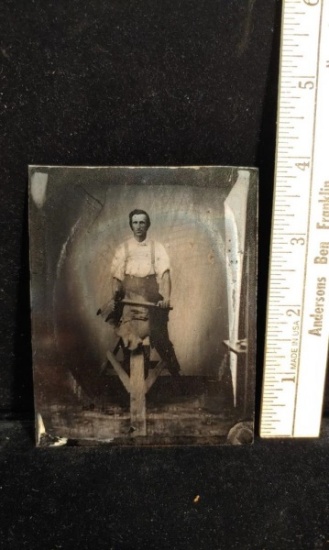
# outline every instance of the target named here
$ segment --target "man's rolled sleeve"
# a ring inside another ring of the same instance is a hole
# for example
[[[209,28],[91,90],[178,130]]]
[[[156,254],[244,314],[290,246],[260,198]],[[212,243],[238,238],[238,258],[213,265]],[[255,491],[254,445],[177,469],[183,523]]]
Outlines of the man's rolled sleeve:
[[[155,267],[156,273],[158,278],[161,279],[163,275],[166,271],[170,271],[170,262],[169,257],[165,249],[162,244],[158,243],[156,243],[155,250]]]
[[[124,274],[125,262],[125,252],[123,244],[116,249],[114,257],[112,261],[111,268],[111,273],[112,277],[117,279],[121,281],[123,281],[125,273]]]

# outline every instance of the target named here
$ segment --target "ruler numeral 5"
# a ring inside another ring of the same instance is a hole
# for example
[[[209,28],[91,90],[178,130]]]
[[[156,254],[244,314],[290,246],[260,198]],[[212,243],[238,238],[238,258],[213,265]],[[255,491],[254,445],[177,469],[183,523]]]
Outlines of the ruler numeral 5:
[[[300,81],[298,83],[298,87],[302,89],[305,89],[312,90],[314,87],[315,86],[313,81],[312,81],[309,80],[304,82]]]

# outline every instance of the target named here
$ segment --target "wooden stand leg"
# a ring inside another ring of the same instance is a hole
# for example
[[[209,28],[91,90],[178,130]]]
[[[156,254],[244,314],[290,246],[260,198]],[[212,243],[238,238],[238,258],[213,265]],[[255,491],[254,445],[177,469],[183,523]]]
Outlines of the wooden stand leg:
[[[132,436],[147,435],[146,422],[146,395],[164,368],[165,364],[160,360],[156,367],[149,373],[145,381],[144,360],[144,354],[141,348],[130,353],[130,378],[116,358],[113,352],[107,351],[107,358],[117,373],[127,392],[130,393],[130,402],[131,432]]]
[[[131,352],[130,363],[130,404],[131,426],[133,430],[133,435],[146,435],[146,402],[145,398],[146,390],[146,386],[144,376],[144,356],[142,350],[139,349]]]

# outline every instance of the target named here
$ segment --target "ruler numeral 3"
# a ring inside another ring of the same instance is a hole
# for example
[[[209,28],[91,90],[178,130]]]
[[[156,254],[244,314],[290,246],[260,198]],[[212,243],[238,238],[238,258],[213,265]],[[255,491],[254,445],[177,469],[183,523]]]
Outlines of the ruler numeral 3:
[[[297,238],[298,237],[293,237],[290,241],[291,244],[294,245],[304,245],[305,243],[305,239],[301,237]]]

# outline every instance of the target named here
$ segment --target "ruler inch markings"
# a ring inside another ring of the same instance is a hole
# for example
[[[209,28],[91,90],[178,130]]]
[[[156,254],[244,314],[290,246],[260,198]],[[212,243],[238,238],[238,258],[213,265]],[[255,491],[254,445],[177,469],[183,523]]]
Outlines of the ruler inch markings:
[[[320,23],[318,37],[316,81],[314,107],[314,116],[312,154],[314,161],[311,168],[310,181],[310,203],[307,222],[309,238],[306,243],[306,260],[304,268],[303,301],[303,309],[314,308],[310,303],[310,287],[314,280],[316,271],[313,265],[313,247],[316,240],[315,235],[317,224],[315,215],[317,203],[321,200],[322,183],[316,184],[321,179],[323,183],[329,173],[321,168],[326,165],[327,159],[321,148],[321,141],[327,138],[327,127],[329,116],[329,111],[326,99],[321,93],[325,85],[327,90],[329,82],[328,76],[321,70],[327,68],[327,64],[322,64],[327,54],[326,50],[329,46],[328,33],[324,29],[324,12],[326,8],[327,25],[329,20],[329,0],[322,0],[320,7]],[[304,433],[305,428],[314,436],[318,435],[320,430],[321,411],[322,407],[321,393],[323,394],[328,347],[329,326],[325,321],[328,316],[328,310],[326,310],[327,315],[324,319],[321,332],[322,340],[316,344],[322,344],[322,357],[318,356],[318,361],[322,361],[322,368],[318,373],[317,387],[313,386],[311,395],[319,405],[317,411],[314,411],[313,419],[308,419],[301,414],[302,408],[305,404],[305,381],[312,384],[312,380],[309,374],[309,366],[306,359],[310,360],[309,348],[302,348],[302,343],[307,341],[306,320],[304,315],[301,320],[301,337],[299,347],[300,360],[297,381],[293,429],[297,437]],[[328,269],[322,273],[327,277],[321,277],[322,270],[317,270],[318,279],[328,280]],[[313,345],[313,353],[319,353],[318,347]],[[324,206],[322,210],[322,218],[326,218]],[[322,87],[318,86],[322,81]],[[318,98],[321,97],[321,104]]]
[[[272,218],[272,232],[269,273],[267,319],[264,360],[263,395],[260,433],[262,437],[313,437],[319,434],[329,335],[329,168],[326,149],[329,121],[329,105],[327,99],[329,84],[329,0],[283,0],[278,105],[277,135]],[[290,295],[297,304],[287,304]]]

